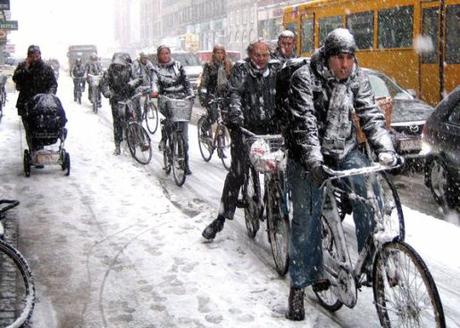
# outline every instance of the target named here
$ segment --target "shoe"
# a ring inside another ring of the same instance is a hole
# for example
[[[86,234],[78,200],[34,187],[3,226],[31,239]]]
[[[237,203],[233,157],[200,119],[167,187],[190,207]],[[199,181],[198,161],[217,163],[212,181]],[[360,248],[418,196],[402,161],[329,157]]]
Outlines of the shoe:
[[[192,172],[188,166],[186,166],[184,171],[185,173],[185,175],[191,175],[192,173]]]
[[[288,311],[285,316],[288,319],[294,321],[301,321],[305,319],[304,298],[304,288],[297,288],[291,287],[288,300],[289,305],[288,306]]]
[[[331,285],[329,280],[327,279],[318,279],[312,286],[312,287],[315,292],[319,292],[327,290],[330,286]]]
[[[114,155],[120,155],[121,153],[120,145],[118,144],[115,145]]]
[[[202,235],[205,239],[210,240],[215,238],[216,234],[222,230],[224,225],[225,220],[226,219],[220,216],[218,218],[214,220],[206,227],[202,233]]]

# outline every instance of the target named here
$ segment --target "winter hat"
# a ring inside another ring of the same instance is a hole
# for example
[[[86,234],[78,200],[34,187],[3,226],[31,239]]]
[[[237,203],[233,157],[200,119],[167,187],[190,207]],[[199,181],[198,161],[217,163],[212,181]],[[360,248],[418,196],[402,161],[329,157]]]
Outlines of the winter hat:
[[[28,47],[27,54],[28,56],[35,53],[41,53],[40,48],[39,46],[35,45],[31,45]]]
[[[357,47],[356,46],[355,40],[353,36],[348,29],[342,28],[337,28],[330,32],[327,36],[324,43],[323,50],[326,58],[343,53],[347,53],[353,55],[354,55]]]

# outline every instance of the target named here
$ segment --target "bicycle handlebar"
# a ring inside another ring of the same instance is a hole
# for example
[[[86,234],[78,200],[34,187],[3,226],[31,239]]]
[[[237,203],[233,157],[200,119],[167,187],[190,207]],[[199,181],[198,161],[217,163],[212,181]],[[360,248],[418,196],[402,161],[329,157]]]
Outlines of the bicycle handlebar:
[[[0,204],[10,204],[0,209],[0,216],[6,212],[7,211],[19,205],[20,202],[16,200],[12,200],[2,199],[0,200]]]
[[[386,166],[376,162],[371,165],[372,166],[367,166],[363,167],[344,170],[334,170],[329,167],[325,165],[322,165],[323,169],[329,176],[326,180],[332,180],[359,175],[367,175],[381,171],[385,171],[396,168],[400,165],[390,166]]]

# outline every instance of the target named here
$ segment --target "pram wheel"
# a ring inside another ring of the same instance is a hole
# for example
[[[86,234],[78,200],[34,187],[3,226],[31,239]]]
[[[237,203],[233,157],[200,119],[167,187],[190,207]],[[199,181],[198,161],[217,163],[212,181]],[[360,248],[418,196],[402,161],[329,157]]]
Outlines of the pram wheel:
[[[26,177],[30,177],[31,165],[31,160],[29,152],[26,148],[24,151],[24,157],[23,161],[24,167],[24,172]]]
[[[65,174],[67,176],[69,176],[70,172],[70,156],[68,152],[65,152],[62,167],[63,170],[67,170]]]

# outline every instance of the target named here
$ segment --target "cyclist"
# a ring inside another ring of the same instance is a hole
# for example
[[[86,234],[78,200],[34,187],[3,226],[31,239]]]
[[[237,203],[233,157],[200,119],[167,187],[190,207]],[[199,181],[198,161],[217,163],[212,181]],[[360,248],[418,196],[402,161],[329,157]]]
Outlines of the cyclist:
[[[13,79],[19,92],[16,106],[18,109],[18,114],[22,119],[28,145],[31,151],[35,150],[31,142],[29,127],[27,116],[27,105],[34,96],[40,93],[50,93],[55,94],[57,90],[58,85],[52,68],[41,59],[41,51],[39,47],[40,46],[32,45],[28,47],[27,53],[27,57],[24,62],[19,63],[14,72]]]
[[[217,98],[226,98],[228,93],[230,75],[233,64],[230,59],[227,59],[225,47],[219,44],[214,46],[211,60],[203,65],[203,72],[198,90],[199,97],[201,105],[207,109],[207,115],[202,127],[202,133],[206,134],[210,126],[217,120],[218,116],[217,109],[218,111],[217,103],[210,104],[210,100]]]
[[[202,232],[202,236],[209,240],[214,239],[217,233],[222,230],[226,219],[232,220],[234,215],[240,189],[244,182],[244,175],[248,165],[248,157],[243,150],[245,149],[241,131],[237,128],[241,126],[257,134],[274,134],[278,132],[277,119],[275,104],[275,92],[277,72],[280,66],[280,61],[270,61],[269,44],[263,40],[259,40],[250,44],[248,48],[248,58],[235,64],[230,79],[230,102],[228,116],[226,120],[231,132],[231,154],[232,158],[231,167],[226,177],[221,198],[221,205],[219,209],[217,218],[210,223]]]
[[[84,78],[85,74],[85,67],[83,66],[81,58],[77,58],[75,62],[75,64],[72,70],[72,74],[74,85],[74,101],[77,101],[77,87],[81,87],[81,92],[84,92],[85,88],[85,82]]]
[[[141,52],[139,55],[139,58],[134,61],[133,65],[133,69],[135,76],[142,79],[143,81],[143,85],[146,86],[151,86],[154,67],[151,61],[150,61],[145,53]]]
[[[171,58],[171,52],[169,46],[162,45],[157,48],[158,65],[154,65],[154,70],[152,88],[153,86],[152,97],[158,97],[158,95],[164,95],[170,98],[179,99],[191,99],[193,102],[194,94],[190,82],[181,63]],[[167,133],[169,133],[171,126],[167,118],[168,114],[162,104],[159,104],[159,110],[166,118],[163,122],[162,120],[161,139],[159,146],[160,150],[164,148],[166,140]],[[185,174],[189,175],[192,173],[189,165],[188,146],[188,125],[186,122],[183,126],[185,149]]]
[[[384,116],[377,106],[368,78],[359,67],[355,57],[356,45],[353,35],[346,29],[338,28],[328,34],[322,47],[312,56],[310,64],[302,66],[292,75],[289,93],[289,104],[286,112],[288,125],[285,134],[289,151],[289,157],[287,169],[288,184],[291,191],[293,204],[293,217],[291,225],[289,257],[289,270],[291,282],[289,297],[289,307],[285,317],[291,320],[303,320],[305,316],[303,301],[305,287],[312,285],[315,290],[323,290],[329,287],[329,282],[321,278],[322,258],[320,220],[321,212],[321,195],[319,187],[326,177],[321,165],[326,164],[335,169],[346,169],[362,167],[369,165],[368,157],[359,151],[356,136],[357,127],[353,125],[352,114],[356,114],[371,146],[383,164],[394,165],[398,160],[389,133],[385,128]],[[360,202],[352,203],[358,246],[358,250],[361,250],[368,235],[372,233],[374,224],[372,214]],[[358,194],[366,196],[363,176],[355,176],[350,180]]]
[[[277,48],[275,50],[271,55],[272,59],[277,59],[283,63],[287,60],[292,58],[296,58],[296,55],[294,51],[295,45],[295,35],[292,31],[288,30],[283,30],[278,36]]]
[[[124,119],[120,116],[118,102],[128,99],[134,95],[135,87],[139,85],[139,79],[135,78],[132,68],[132,60],[128,53],[115,53],[112,58],[112,62],[103,77],[101,84],[102,91],[105,97],[110,99],[110,103],[112,112],[113,120],[114,136],[115,148],[114,155],[120,155],[121,151],[120,146],[123,134],[122,127],[123,129],[122,119]]]
[[[89,83],[90,83],[88,74],[95,75],[102,75],[103,71],[102,66],[96,53],[92,53],[86,66],[85,71],[86,69],[86,74],[88,81],[88,90],[89,88],[88,97],[89,101],[92,102],[92,93],[93,91]],[[98,102],[98,107],[101,107],[101,98],[100,96],[101,90],[100,86],[96,91],[98,94],[98,98],[97,96]]]

